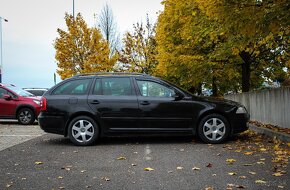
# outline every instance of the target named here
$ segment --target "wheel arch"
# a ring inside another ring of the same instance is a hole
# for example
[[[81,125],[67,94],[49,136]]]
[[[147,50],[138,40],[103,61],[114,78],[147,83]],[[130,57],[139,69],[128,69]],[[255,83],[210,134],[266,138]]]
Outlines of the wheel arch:
[[[35,117],[37,117],[36,114],[36,110],[32,105],[26,104],[20,104],[22,105],[18,105],[15,112],[16,119],[18,115],[18,114],[21,109],[26,108],[31,109],[33,112]]]
[[[66,138],[68,134],[68,130],[70,122],[75,118],[79,116],[85,116],[89,117],[93,120],[95,121],[98,126],[99,132],[98,130],[100,136],[101,134],[101,130],[102,132],[100,122],[97,120],[95,115],[89,112],[85,111],[79,111],[81,112],[77,112],[69,116],[69,117],[65,125],[64,137],[65,136]]]
[[[231,123],[229,119],[229,116],[223,112],[218,110],[210,109],[212,110],[208,110],[204,112],[199,116],[197,121],[196,124],[195,131],[194,129],[195,134],[197,134],[198,126],[203,118],[209,115],[213,114],[217,114],[222,116],[226,119],[230,129],[230,135],[233,134],[233,126],[232,128]]]

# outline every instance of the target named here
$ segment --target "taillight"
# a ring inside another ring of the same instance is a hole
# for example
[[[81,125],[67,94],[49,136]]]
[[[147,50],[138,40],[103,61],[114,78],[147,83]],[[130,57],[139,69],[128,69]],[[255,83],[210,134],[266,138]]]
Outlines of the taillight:
[[[46,98],[44,97],[42,97],[41,100],[41,105],[40,103],[41,109],[41,111],[45,111],[46,110],[47,102]]]

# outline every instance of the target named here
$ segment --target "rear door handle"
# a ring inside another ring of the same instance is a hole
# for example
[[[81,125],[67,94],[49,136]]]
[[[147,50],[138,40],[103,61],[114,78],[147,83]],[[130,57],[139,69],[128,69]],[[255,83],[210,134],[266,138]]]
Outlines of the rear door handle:
[[[143,105],[148,105],[151,104],[147,101],[141,101],[140,104]]]
[[[93,100],[92,99],[91,104],[98,104],[101,103],[97,100]]]

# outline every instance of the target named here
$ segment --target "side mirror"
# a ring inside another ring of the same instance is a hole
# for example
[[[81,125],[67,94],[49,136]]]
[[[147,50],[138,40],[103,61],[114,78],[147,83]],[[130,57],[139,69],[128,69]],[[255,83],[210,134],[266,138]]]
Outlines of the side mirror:
[[[174,98],[175,102],[176,101],[180,100],[184,98],[184,95],[179,92],[180,91],[175,91],[175,94],[171,96]]]
[[[11,95],[7,94],[4,94],[3,97],[5,100],[11,100],[12,99]]]

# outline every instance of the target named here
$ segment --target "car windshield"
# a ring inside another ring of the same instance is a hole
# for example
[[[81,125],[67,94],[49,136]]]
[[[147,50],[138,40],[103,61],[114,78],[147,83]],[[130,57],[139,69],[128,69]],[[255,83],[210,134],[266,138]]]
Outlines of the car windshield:
[[[8,86],[10,87],[6,87],[16,93],[18,95],[24,97],[32,97],[36,96],[31,93],[21,89],[13,86]]]

